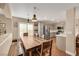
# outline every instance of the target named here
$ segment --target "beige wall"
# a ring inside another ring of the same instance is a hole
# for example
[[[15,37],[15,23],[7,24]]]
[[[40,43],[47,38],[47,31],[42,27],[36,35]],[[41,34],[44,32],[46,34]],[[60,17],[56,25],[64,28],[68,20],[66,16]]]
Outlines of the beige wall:
[[[11,16],[10,9],[8,4],[0,4],[0,14],[1,12],[0,17],[0,23],[5,23],[6,25],[6,34],[2,35],[0,35],[0,55],[4,56],[2,55],[8,55],[9,50],[12,43],[12,21]]]
[[[10,9],[9,4],[5,3],[1,3],[0,6],[0,14],[1,12],[0,17],[0,22],[2,23],[6,23],[6,29],[7,33],[12,33],[12,24],[11,13]]]
[[[4,14],[7,18],[11,18],[12,16],[11,17],[11,12],[9,4],[5,4],[5,7],[3,9]]]
[[[75,20],[75,37],[78,33],[79,34],[79,18]]]
[[[11,18],[11,12],[9,4],[5,3],[2,3],[1,5],[0,3],[0,7],[1,11],[0,12],[1,12],[6,16],[4,17]]]
[[[76,45],[75,41],[76,43],[75,36],[75,8],[71,8],[67,10],[66,17],[67,15],[66,24],[66,29],[65,27],[66,31],[66,52],[71,55],[75,55],[76,47]]]
[[[0,23],[5,23],[6,25],[6,34],[4,34],[0,35],[0,55],[3,56],[9,55],[8,54],[9,50],[12,43],[12,23],[10,18],[6,18],[5,16],[0,15]]]

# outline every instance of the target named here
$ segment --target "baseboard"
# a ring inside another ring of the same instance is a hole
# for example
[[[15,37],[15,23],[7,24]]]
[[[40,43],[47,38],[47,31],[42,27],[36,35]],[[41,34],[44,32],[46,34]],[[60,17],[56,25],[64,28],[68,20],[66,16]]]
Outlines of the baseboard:
[[[66,53],[72,56],[74,56],[76,55],[68,51],[66,51]]]

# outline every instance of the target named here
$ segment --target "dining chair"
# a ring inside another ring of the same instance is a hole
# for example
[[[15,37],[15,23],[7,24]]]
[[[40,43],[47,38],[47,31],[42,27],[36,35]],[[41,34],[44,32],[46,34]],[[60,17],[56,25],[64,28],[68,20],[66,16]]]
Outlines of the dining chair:
[[[53,40],[49,40],[51,41],[43,42],[42,54],[43,56],[47,55],[51,56],[52,50],[52,44]]]
[[[34,47],[32,50],[32,56],[42,56],[42,45],[41,45]]]

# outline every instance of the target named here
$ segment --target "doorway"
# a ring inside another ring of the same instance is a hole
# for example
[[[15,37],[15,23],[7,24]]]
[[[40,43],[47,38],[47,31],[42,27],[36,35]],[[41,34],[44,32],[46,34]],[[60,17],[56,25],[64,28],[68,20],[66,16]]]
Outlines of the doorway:
[[[33,36],[33,23],[19,23],[19,36],[22,37],[23,37],[23,33],[28,33],[28,36]]]
[[[28,33],[28,24],[26,23],[19,23],[19,36],[22,37],[23,35],[23,33]]]

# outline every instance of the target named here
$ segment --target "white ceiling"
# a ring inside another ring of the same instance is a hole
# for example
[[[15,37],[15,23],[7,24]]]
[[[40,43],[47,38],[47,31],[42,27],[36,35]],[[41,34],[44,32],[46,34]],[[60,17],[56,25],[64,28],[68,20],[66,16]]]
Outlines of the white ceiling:
[[[30,18],[31,19],[33,15],[33,8],[34,6],[37,7],[37,17],[39,21],[42,20],[48,20],[54,21],[58,20],[56,21],[64,20],[66,15],[66,10],[71,7],[76,7],[78,12],[79,8],[79,4],[63,4],[49,3],[51,4],[47,3],[13,3],[15,4],[10,4],[11,8],[12,16],[20,17],[25,18]],[[78,13],[79,15],[79,12]]]

